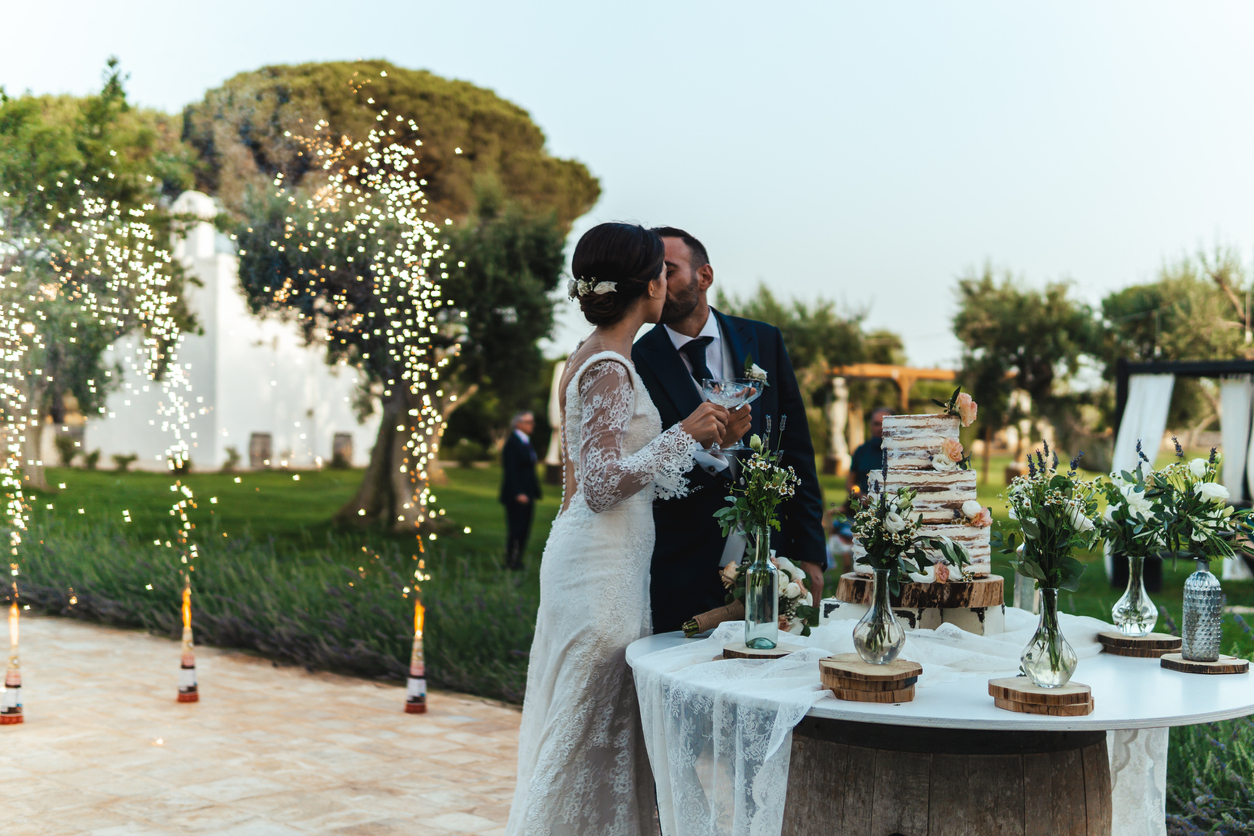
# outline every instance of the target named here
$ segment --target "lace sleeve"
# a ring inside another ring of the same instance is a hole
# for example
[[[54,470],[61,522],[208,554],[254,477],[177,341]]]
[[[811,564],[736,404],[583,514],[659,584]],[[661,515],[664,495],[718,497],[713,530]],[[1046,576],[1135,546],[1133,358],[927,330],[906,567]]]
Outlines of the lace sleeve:
[[[685,475],[693,466],[692,449],[695,443],[692,437],[677,424],[661,434],[640,450],[625,457],[622,452],[622,440],[635,407],[635,395],[631,378],[622,363],[611,359],[592,364],[580,379],[579,390],[582,404],[580,457],[583,493],[588,506],[597,513],[607,510],[620,501],[656,482],[655,495],[664,498],[683,496],[687,491]]]

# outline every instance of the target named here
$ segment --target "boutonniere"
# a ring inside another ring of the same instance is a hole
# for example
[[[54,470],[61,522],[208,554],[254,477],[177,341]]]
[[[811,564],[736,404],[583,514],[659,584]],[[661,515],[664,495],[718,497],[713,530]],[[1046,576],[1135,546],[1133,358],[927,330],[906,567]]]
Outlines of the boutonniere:
[[[755,364],[753,356],[751,354],[746,357],[744,367],[743,378],[762,383],[765,386],[769,386],[768,376],[767,372]]]

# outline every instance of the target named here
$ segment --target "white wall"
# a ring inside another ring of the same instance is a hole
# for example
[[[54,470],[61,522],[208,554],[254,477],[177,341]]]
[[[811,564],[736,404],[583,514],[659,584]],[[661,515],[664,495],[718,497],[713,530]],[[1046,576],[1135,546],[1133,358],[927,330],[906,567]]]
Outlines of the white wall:
[[[235,447],[247,468],[250,436],[257,431],[272,434],[273,466],[285,452],[291,451],[290,467],[314,467],[318,458],[330,462],[333,434],[347,432],[353,434],[353,464],[365,465],[378,430],[378,410],[362,425],[357,422],[352,405],[359,373],[351,367],[328,367],[322,346],[305,346],[297,323],[252,316],[238,287],[238,261],[229,242],[208,223],[198,224],[184,241],[177,243],[174,254],[204,287],[187,286],[187,299],[204,335],[184,335],[177,357],[191,382],[191,391],[182,393],[196,413],[191,426],[191,457],[195,470],[217,470],[228,458],[226,447]],[[109,395],[106,415],[88,420],[84,450],[102,450],[101,467],[111,467],[111,454],[139,454],[135,467],[165,470],[165,452],[175,438],[159,413],[162,385],[133,371],[143,363],[136,353],[137,339],[130,337],[117,341],[106,360],[126,366],[122,389]],[[198,192],[186,192],[174,203],[174,210],[211,218],[216,212],[212,199]]]

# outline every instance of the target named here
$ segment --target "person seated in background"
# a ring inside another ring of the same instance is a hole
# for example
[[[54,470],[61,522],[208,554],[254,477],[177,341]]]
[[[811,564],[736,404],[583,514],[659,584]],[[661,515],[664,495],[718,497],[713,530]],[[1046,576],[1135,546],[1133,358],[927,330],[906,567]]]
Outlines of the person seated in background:
[[[506,568],[513,570],[524,569],[522,560],[535,512],[535,503],[541,496],[536,470],[537,456],[530,442],[530,435],[535,429],[535,417],[530,411],[517,413],[512,420],[512,430],[506,440],[502,452],[502,486],[500,492],[500,502],[505,506],[508,530],[505,559]]]
[[[854,451],[846,481],[846,487],[850,495],[849,503],[852,507],[855,491],[859,498],[866,495],[868,487],[867,482],[870,471],[881,469],[883,462],[883,421],[885,417],[894,414],[887,408],[882,407],[873,411],[870,418],[871,437]]]

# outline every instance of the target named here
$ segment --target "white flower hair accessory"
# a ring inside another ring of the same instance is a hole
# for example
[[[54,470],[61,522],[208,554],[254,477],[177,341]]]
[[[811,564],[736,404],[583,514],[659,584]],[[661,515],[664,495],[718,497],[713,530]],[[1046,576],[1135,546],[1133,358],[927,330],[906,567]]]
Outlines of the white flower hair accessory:
[[[616,288],[616,282],[597,282],[595,277],[588,280],[572,278],[568,286],[568,296],[572,299],[584,296],[590,293],[598,295],[614,292]]]

